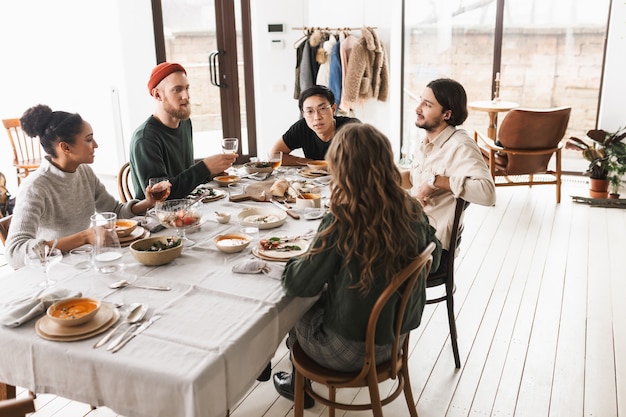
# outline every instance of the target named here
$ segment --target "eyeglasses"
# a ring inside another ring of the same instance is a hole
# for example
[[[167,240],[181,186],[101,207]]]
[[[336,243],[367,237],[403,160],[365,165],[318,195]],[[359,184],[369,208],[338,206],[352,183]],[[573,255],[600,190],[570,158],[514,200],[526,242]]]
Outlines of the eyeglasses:
[[[321,116],[325,114],[330,108],[331,110],[332,106],[328,105],[324,106],[321,106],[315,109],[309,109],[311,108],[302,111],[303,115],[307,118],[309,118],[314,117],[315,113]]]

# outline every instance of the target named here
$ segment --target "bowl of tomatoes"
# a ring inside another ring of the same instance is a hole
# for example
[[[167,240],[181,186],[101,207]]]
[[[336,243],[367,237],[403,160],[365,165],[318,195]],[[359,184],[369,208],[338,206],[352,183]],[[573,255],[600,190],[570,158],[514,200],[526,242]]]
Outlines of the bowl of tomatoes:
[[[155,207],[155,214],[161,224],[168,228],[183,229],[191,228],[200,225],[203,216],[202,209],[202,203],[192,199],[174,199],[157,203]]]

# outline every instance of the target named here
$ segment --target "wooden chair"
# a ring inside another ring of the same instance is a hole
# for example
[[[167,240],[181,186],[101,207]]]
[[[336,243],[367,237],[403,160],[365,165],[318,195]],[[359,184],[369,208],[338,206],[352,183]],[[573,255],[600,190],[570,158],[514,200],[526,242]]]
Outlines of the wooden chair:
[[[5,417],[24,417],[28,413],[35,412],[35,408],[34,399],[30,397],[17,399],[17,398],[2,400],[0,402],[0,416]]]
[[[418,417],[410,385],[408,363],[409,334],[400,347],[400,331],[409,297],[420,276],[427,276],[432,264],[432,253],[436,246],[432,242],[417,258],[395,276],[375,304],[369,318],[365,342],[366,356],[362,369],[357,372],[341,372],[322,367],[306,355],[297,342],[293,346],[291,354],[295,374],[294,397],[294,417],[303,417],[305,391],[315,399],[329,408],[329,417],[334,417],[335,408],[347,410],[366,410],[371,409],[375,417],[382,417],[382,406],[392,402],[403,390],[411,417]],[[380,314],[393,295],[398,293],[400,297],[396,311],[396,321],[394,325],[395,337],[392,350],[392,359],[377,366],[374,350],[376,326]],[[370,390],[370,404],[347,404],[336,401],[336,392],[337,388],[366,387]],[[398,378],[397,388],[392,393],[381,400],[378,384],[384,380]],[[329,391],[328,399],[317,394],[309,384],[305,384],[305,378],[326,385]]]
[[[427,298],[426,304],[432,304],[446,301],[451,342],[456,368],[460,368],[461,365],[458,347],[456,324],[454,312],[454,293],[456,288],[454,281],[454,274],[455,254],[460,244],[463,225],[461,221],[462,215],[469,203],[458,197],[456,200],[454,217],[452,231],[448,245],[448,256],[446,268],[443,272],[434,271],[427,277],[426,288],[433,288],[443,286],[445,291],[442,296],[431,298]]]
[[[12,146],[14,157],[13,164],[16,169],[18,185],[20,185],[22,179],[26,177],[32,171],[38,168],[41,162],[42,156],[41,146],[38,138],[29,137],[22,131],[19,118],[7,119],[2,120],[4,126],[8,135]]]
[[[11,221],[12,217],[12,215],[7,215],[9,216],[1,217],[0,220],[0,240],[1,240],[3,244],[5,244],[8,234]]]
[[[517,108],[510,111],[503,119],[498,134],[498,143],[476,131],[474,136],[490,169],[493,178],[504,177],[505,181],[496,181],[496,186],[537,185],[556,185],[556,201],[560,204],[561,194],[561,151],[564,145],[562,141],[566,131],[572,107],[561,107],[544,110],[537,110]],[[548,170],[548,164],[553,154],[555,155],[556,170]],[[547,174],[549,178],[543,175],[536,179],[535,174]]]
[[[118,183],[118,190],[121,202],[125,203],[133,199],[133,194],[130,185],[129,177],[130,175],[130,164],[131,163],[127,162],[123,164],[118,173],[117,179]]]

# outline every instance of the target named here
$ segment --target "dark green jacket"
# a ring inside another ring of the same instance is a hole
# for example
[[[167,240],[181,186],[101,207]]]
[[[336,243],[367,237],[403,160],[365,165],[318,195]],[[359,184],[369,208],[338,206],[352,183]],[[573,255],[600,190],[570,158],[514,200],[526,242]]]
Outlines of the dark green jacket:
[[[369,316],[374,304],[386,286],[386,277],[375,273],[377,279],[374,287],[365,297],[355,288],[351,288],[356,281],[351,279],[347,269],[343,267],[341,254],[333,247],[308,259],[303,256],[290,259],[287,264],[282,277],[282,284],[288,296],[312,297],[320,293],[327,284],[326,290],[322,292],[321,299],[324,304],[324,317],[323,326],[348,339],[358,341],[364,341]],[[435,236],[435,231],[425,216],[410,225],[417,233],[419,242],[405,242],[414,248],[415,257],[431,242],[435,242],[437,247],[433,253],[433,271],[438,268],[441,251],[441,244]],[[423,274],[416,285],[406,311],[406,320],[401,333],[405,333],[419,326],[425,302],[425,277]],[[399,297],[394,296],[380,315],[376,335],[376,344],[381,345],[393,343],[393,323],[396,307]],[[322,221],[318,230],[323,230],[331,224],[334,216],[329,213]],[[353,277],[358,277],[356,263],[352,262],[349,266]],[[358,242],[360,246],[368,242]],[[316,240],[313,245],[320,245]],[[403,267],[409,264],[409,259]]]

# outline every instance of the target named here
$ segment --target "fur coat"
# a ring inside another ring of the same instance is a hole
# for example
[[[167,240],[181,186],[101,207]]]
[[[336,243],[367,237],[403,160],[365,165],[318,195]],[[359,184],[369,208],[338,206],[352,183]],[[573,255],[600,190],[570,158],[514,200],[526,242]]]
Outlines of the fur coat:
[[[372,28],[365,27],[361,29],[362,35],[352,49],[349,59],[346,74],[343,95],[348,102],[357,102],[373,98],[382,101],[386,101],[388,96],[388,72],[386,52],[383,45]]]

